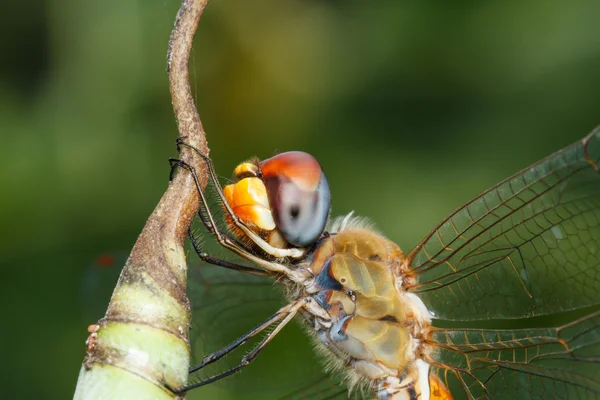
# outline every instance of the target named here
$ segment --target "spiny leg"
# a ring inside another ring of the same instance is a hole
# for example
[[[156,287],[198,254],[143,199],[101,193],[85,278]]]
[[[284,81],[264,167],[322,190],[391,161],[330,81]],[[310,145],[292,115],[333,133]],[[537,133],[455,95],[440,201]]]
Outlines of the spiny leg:
[[[175,166],[183,167],[189,170],[193,177],[203,205],[206,210],[206,217],[199,213],[198,214],[209,232],[214,235],[220,245],[228,249],[268,271],[283,274],[294,282],[301,282],[310,277],[308,271],[303,269],[291,269],[284,265],[266,260],[255,255],[240,246],[235,239],[220,231],[208,207],[206,198],[202,190],[196,173],[193,167],[181,160],[173,160]]]
[[[207,216],[203,215],[200,209],[197,213],[200,219],[210,233],[214,235],[217,235],[215,222],[207,208],[206,199],[203,192],[200,188],[200,184],[195,170],[192,166],[181,160],[173,158],[169,158],[169,162],[171,167],[170,180],[173,179],[176,167],[182,167],[189,170],[195,182],[196,186],[201,198],[201,206],[205,207],[206,209]]]
[[[199,244],[193,234],[191,230],[188,230],[188,236],[194,249],[200,259],[205,262],[232,270],[248,273],[255,275],[262,276],[271,276],[271,274],[266,271],[233,263],[210,255],[202,251]]]
[[[219,240],[220,235],[227,236],[232,245],[239,247],[242,251],[248,252],[248,250],[244,248],[234,239],[225,234],[220,232],[210,211],[208,208],[208,203],[203,191],[201,190],[200,183],[194,168],[186,162],[178,159],[170,158],[169,161],[171,165],[171,172],[170,177],[172,178],[176,167],[182,167],[188,170],[191,174],[194,180],[201,199],[201,210],[203,206],[207,215],[202,214],[200,209],[198,213],[197,213],[208,232],[215,236]],[[193,238],[194,249],[195,249],[197,253],[200,247],[190,231],[188,230],[191,239]]]
[[[222,358],[243,344],[249,339],[253,337],[275,323],[282,320],[287,315],[290,305],[287,305],[256,327],[242,336],[238,338],[228,345],[219,350],[204,357],[201,363],[190,368],[189,373],[193,373]]]
[[[239,338],[222,349],[205,357],[200,365],[195,366],[190,369],[190,374],[222,358],[254,336],[274,324],[276,324],[274,329],[265,336],[247,355],[243,357],[240,363],[234,367],[221,373],[179,389],[174,392],[181,393],[199,387],[206,385],[236,373],[251,363],[266,346],[297,313],[301,309],[312,303],[310,299],[300,299],[283,307],[282,309],[251,331]]]
[[[208,167],[210,177],[216,189],[218,195],[226,210],[235,226],[241,230],[257,245],[268,254],[274,257],[281,258],[287,257],[294,258],[300,258],[304,256],[307,250],[298,248],[280,249],[272,246],[254,232],[247,227],[233,211],[227,202],[224,195],[211,159],[195,147],[177,138],[177,145],[183,145],[193,150],[204,159]]]

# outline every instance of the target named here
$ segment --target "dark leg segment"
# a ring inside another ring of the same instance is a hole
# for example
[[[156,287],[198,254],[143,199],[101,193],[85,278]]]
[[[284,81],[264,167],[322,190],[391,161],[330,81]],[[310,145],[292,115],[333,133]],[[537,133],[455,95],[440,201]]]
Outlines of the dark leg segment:
[[[246,342],[246,341],[274,324],[276,324],[274,329],[266,335],[256,347],[252,351],[242,358],[241,362],[236,366],[226,371],[195,383],[186,386],[174,391],[180,393],[199,387],[206,385],[236,373],[251,363],[266,346],[281,330],[297,313],[299,309],[304,308],[305,300],[299,300],[284,307],[278,312],[265,321],[257,327],[220,350],[205,357],[200,365],[195,366],[190,369],[190,374],[220,359],[232,351]]]
[[[188,236],[194,249],[200,259],[205,262],[222,267],[233,270],[252,274],[260,276],[271,276],[271,274],[266,271],[233,263],[231,262],[214,257],[202,251],[199,244],[189,229]]]

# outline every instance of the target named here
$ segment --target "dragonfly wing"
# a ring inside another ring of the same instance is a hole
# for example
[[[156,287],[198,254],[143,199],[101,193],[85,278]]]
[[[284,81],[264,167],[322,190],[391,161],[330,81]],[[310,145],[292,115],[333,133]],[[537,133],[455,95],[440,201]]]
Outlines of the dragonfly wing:
[[[310,400],[315,399],[326,400],[332,399],[338,400],[353,399],[357,400],[365,398],[362,393],[358,392],[350,394],[345,386],[339,378],[331,374],[326,374],[304,386],[297,389],[283,397],[279,400]]]
[[[192,326],[190,334],[190,339],[193,348],[197,343],[197,349],[205,355],[224,346],[234,339],[257,325],[280,308],[284,303],[282,294],[274,288],[272,279],[239,272],[205,264],[190,266],[189,275],[188,292],[192,307]]]
[[[517,318],[542,315],[600,304],[600,127],[584,139],[548,157],[495,186],[455,211],[428,235],[408,256],[409,265],[417,276],[417,283],[409,289],[418,294],[438,318],[454,320],[474,320],[494,318]]]
[[[430,342],[437,350],[433,352],[432,357],[436,363],[433,371],[451,390],[455,399],[503,399],[516,398],[539,399],[600,399],[600,312],[596,312],[556,328],[539,328],[504,330],[466,329],[437,329],[432,332]]]

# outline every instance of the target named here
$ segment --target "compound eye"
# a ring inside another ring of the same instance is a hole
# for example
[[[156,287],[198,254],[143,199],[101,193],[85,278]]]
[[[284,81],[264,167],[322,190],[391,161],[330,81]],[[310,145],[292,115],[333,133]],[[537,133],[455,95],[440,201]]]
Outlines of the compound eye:
[[[330,206],[330,192],[327,180],[319,164],[315,158],[307,153],[294,151],[283,153],[277,155],[260,163],[259,166],[267,191],[269,202],[277,228],[288,243],[298,247],[305,247],[317,241],[324,230],[328,218]]]

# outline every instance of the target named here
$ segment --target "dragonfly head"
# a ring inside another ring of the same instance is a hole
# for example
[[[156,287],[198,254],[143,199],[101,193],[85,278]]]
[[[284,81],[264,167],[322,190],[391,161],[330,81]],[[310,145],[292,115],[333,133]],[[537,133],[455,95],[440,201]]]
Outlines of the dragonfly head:
[[[316,242],[324,230],[329,215],[330,205],[330,193],[327,180],[317,160],[312,156],[304,152],[294,151],[279,154],[261,162],[254,160],[242,163],[234,170],[236,182],[225,187],[223,191],[227,202],[237,216],[251,229],[262,236],[273,246],[282,248],[291,247],[306,247]]]

